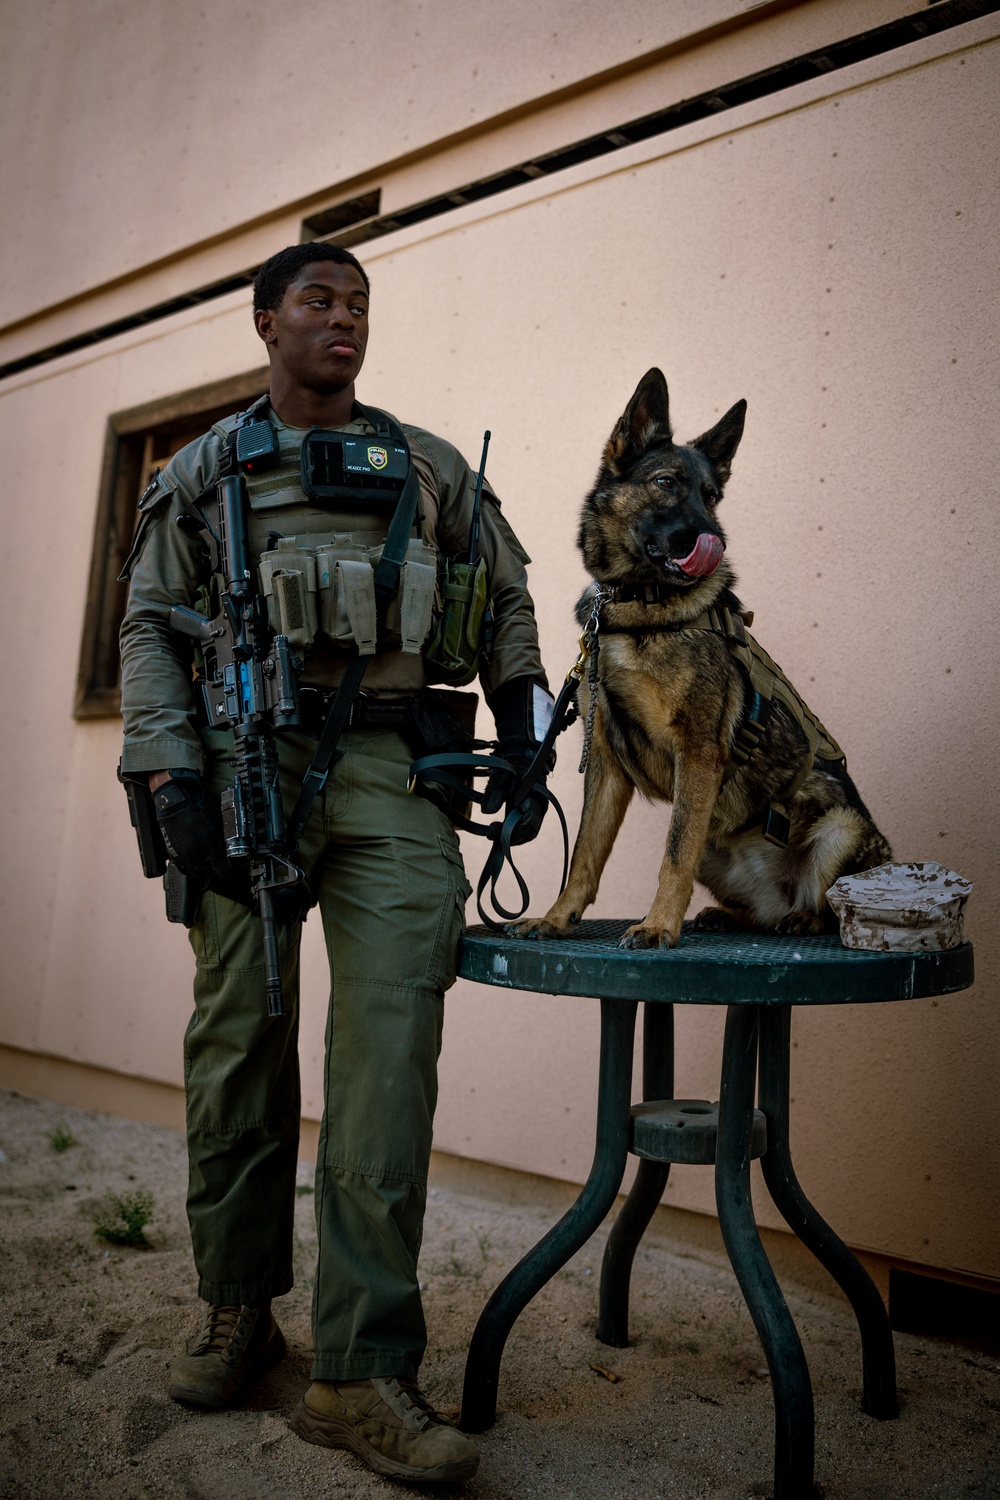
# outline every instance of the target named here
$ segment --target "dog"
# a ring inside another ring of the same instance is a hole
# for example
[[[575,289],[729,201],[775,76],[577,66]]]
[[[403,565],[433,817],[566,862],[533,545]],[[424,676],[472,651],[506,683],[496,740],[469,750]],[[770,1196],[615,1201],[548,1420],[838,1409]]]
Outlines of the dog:
[[[595,899],[602,872],[633,794],[673,805],[656,894],[645,918],[629,927],[620,940],[623,948],[670,948],[677,943],[696,877],[718,902],[695,918],[695,928],[809,934],[836,929],[824,894],[837,877],[892,860],[891,849],[856,791],[840,749],[744,627],[752,618],[737,599],[718,508],[743,431],[746,401],[737,402],[715,425],[686,447],[672,440],[666,379],[655,367],[643,377],[606,445],[596,483],[584,502],[578,540],[592,582],[578,601],[578,620],[590,629],[590,660],[580,686],[579,711],[589,730],[583,812],[566,887],[545,917],[511,923],[508,932],[528,939],[566,936]]]

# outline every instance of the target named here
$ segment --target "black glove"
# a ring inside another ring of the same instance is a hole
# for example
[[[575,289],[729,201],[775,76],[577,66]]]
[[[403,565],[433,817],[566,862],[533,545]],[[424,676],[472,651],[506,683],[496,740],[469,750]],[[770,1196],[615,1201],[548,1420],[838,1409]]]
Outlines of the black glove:
[[[512,679],[502,685],[489,699],[497,730],[501,757],[510,763],[515,772],[494,771],[488,780],[481,805],[483,814],[489,815],[498,812],[506,803],[533,760],[548,723],[538,722],[546,713],[551,717],[551,697],[535,679],[526,676]],[[519,805],[520,816],[511,839],[512,845],[533,841],[539,831],[549,803],[541,790],[531,790]],[[554,751],[535,777],[543,785],[555,762]]]
[[[170,780],[162,784],[152,795],[158,823],[169,855],[183,872],[206,883],[226,882],[231,876],[221,829],[221,821],[213,812],[200,774],[190,769],[170,770]]]

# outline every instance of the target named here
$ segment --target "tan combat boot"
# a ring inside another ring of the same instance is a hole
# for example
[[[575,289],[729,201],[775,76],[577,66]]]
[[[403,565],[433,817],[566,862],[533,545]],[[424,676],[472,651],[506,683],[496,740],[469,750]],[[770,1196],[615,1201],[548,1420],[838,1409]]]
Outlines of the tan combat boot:
[[[431,1406],[415,1385],[391,1377],[345,1383],[314,1382],[290,1419],[291,1428],[304,1440],[323,1446],[349,1448],[379,1473],[414,1483],[437,1483],[472,1478],[479,1466],[479,1451],[474,1442]]]
[[[186,1352],[174,1361],[170,1370],[169,1397],[180,1403],[210,1410],[218,1410],[232,1405],[251,1384],[286,1355],[285,1340],[268,1306],[210,1306],[200,1332],[188,1343]]]

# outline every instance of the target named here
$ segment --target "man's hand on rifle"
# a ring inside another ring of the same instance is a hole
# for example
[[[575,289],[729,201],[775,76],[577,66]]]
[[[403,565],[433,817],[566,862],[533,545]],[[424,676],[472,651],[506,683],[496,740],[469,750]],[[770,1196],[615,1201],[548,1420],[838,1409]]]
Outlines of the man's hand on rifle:
[[[151,773],[149,779],[157,819],[168,853],[182,871],[194,878],[208,882],[232,879],[219,823],[211,815],[209,802],[201,775],[193,770],[178,769]]]

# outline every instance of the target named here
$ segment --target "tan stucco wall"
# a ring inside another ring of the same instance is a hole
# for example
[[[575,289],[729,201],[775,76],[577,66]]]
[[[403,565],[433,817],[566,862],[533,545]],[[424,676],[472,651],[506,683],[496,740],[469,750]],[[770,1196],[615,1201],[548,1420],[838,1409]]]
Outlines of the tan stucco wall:
[[[485,425],[492,427],[491,476],[531,554],[545,660],[559,678],[575,654],[571,607],[583,579],[571,538],[604,438],[642,371],[655,362],[668,373],[679,435],[692,436],[741,395],[749,400],[748,426],[724,508],[731,549],[760,636],[847,748],[854,777],[901,857],[940,857],[978,882],[970,917],[980,977],[976,990],[948,1001],[796,1017],[793,1077],[795,1143],[801,1180],[846,1239],[875,1251],[1000,1276],[994,1233],[1000,1149],[990,1091],[996,1068],[996,548],[990,481],[996,439],[997,32],[987,20],[495,199],[360,249],[374,281],[374,328],[360,394],[440,431],[473,456]],[[116,722],[73,723],[70,714],[107,414],[254,367],[261,359],[242,292],[8,381],[0,391],[9,565],[1,604],[10,651],[0,749],[5,776],[4,963],[0,1043],[170,1083],[180,1082],[180,1034],[189,1012],[189,956],[183,933],[164,924],[159,888],[142,880],[114,768],[120,735]],[[449,1002],[437,1136],[438,1148],[558,1177],[582,1179],[589,1162],[595,1083],[596,1005],[457,986]],[[624,915],[644,910],[662,851],[666,810],[633,809],[618,843],[596,911]],[[716,1098],[722,1014],[686,1010],[679,1015],[679,1087]],[[306,1113],[317,1114],[326,981],[316,922],[306,927],[303,1046]],[[21,312],[124,270],[92,223],[93,260],[52,277],[18,265]],[[672,100],[748,44],[750,30],[650,64]],[[776,58],[806,31],[858,12],[823,4],[768,15]],[[550,825],[525,860],[539,907],[556,880],[555,829]],[[189,204],[185,243],[268,208],[263,189],[249,209],[224,199],[212,231]],[[651,72],[607,83],[624,119],[649,108]],[[109,222],[128,225],[132,267],[151,257],[145,221],[109,193]],[[712,1211],[706,1173],[676,1171],[667,1202]],[[264,228],[239,230],[228,254],[297,238],[292,213]],[[580,799],[575,740],[562,753],[555,786],[573,821]],[[495,164],[523,158],[524,121],[485,137]],[[599,70],[591,36],[580,36],[572,77]],[[544,111],[531,128],[554,145],[566,138]],[[608,124],[605,85],[588,99],[594,125]],[[684,19],[685,7],[636,6],[636,14]],[[404,170],[430,179],[442,166],[431,157]],[[130,283],[142,306],[158,272]],[[282,177],[285,203],[304,188]],[[571,106],[586,120],[587,94]]]
[[[331,90],[327,76],[344,14],[358,15],[348,4],[294,0],[273,13],[253,12],[254,42],[245,42],[247,12],[240,0],[169,6],[175,46],[151,45],[163,22],[163,6],[96,5],[106,24],[92,24],[75,0],[52,0],[30,9],[0,0],[0,32],[25,66],[0,97],[0,139],[12,147],[0,158],[0,200],[20,207],[4,225],[10,271],[0,292],[0,355],[6,360],[256,264],[277,246],[297,240],[302,216],[378,186],[387,213],[779,62],[906,14],[912,0],[710,0],[630,0],[613,27],[574,0],[507,0],[435,0],[432,8],[385,0],[363,7],[370,38],[356,62],[362,81],[345,96]],[[202,52],[206,25],[237,34],[267,81],[248,84],[252,121],[222,87],[209,107],[204,62],[194,74],[175,18],[196,10],[196,51]],[[286,45],[289,27],[320,28],[320,40],[296,51],[294,90],[276,86],[270,25]],[[383,122],[396,120],[397,98],[384,79],[398,76],[400,64],[414,79],[415,106],[406,110],[406,127],[387,130],[380,156]],[[177,101],[190,91],[198,102],[190,114]],[[479,33],[475,46],[466,47],[470,22]],[[146,72],[134,61],[149,56]]]
[[[37,6],[5,5],[4,26],[10,47],[23,61],[8,73],[2,129],[7,151],[2,201],[37,202],[53,236],[68,223],[92,222],[99,212],[124,232],[87,238],[68,265],[55,243],[43,248],[40,262],[22,254],[40,240],[33,222],[14,232],[13,245],[22,257],[0,303],[4,321],[217,235],[288,202],[420,150],[428,145],[646,55],[757,6],[750,0],[620,0],[611,26],[602,0],[549,0],[543,5],[404,0],[358,6],[346,0],[300,0],[294,6],[244,5],[186,0],[136,5],[117,0],[38,0]],[[72,154],[48,125],[56,116],[76,138]],[[206,178],[205,140],[211,140],[215,171]],[[455,60],[439,87],[442,54]]]

